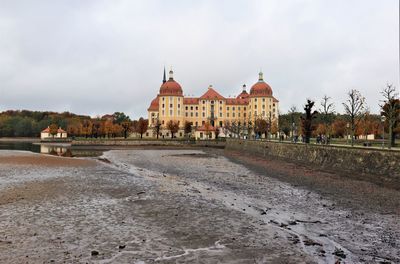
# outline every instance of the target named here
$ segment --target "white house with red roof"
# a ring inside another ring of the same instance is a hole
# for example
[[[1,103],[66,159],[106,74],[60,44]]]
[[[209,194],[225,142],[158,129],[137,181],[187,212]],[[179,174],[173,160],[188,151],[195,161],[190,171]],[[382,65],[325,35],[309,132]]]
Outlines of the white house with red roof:
[[[67,132],[60,127],[57,130],[57,134],[53,135],[50,132],[50,127],[48,127],[42,131],[41,132],[41,139],[60,139],[67,138]]]

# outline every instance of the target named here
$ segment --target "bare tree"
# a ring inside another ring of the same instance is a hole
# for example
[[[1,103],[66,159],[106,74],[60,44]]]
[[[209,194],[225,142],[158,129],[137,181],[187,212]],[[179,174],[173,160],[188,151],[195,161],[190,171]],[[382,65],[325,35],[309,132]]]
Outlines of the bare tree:
[[[312,134],[312,132],[315,128],[312,122],[313,119],[315,119],[318,113],[317,111],[312,111],[313,105],[314,107],[315,102],[309,99],[307,99],[307,104],[304,106],[305,116],[301,116],[302,125],[303,133],[305,137],[305,143],[310,143],[310,139]]]
[[[321,103],[320,103],[322,108],[319,111],[320,114],[322,114],[322,118],[325,128],[325,136],[327,139],[329,135],[330,136],[331,133],[330,128],[331,127],[330,125],[332,121],[332,115],[333,115],[335,111],[333,102],[329,102],[331,101],[331,97],[328,97],[326,94],[322,99]],[[328,141],[326,140],[325,142],[327,143]]]
[[[396,89],[392,84],[387,84],[386,86],[381,93],[384,97],[383,104],[379,106],[382,108],[381,115],[385,117],[388,125],[389,141],[388,147],[390,150],[393,145],[394,147],[394,139],[395,133],[393,132],[397,122],[398,122],[400,114],[400,103]]]
[[[365,99],[358,90],[353,89],[348,92],[348,98],[344,104],[343,102],[344,110],[345,108],[345,112],[349,117],[350,126],[351,134],[351,146],[354,146],[354,138],[356,129],[365,112]]]
[[[161,123],[158,117],[158,115],[153,126],[153,133],[155,133],[157,138],[158,140],[159,138],[159,136],[162,124]]]

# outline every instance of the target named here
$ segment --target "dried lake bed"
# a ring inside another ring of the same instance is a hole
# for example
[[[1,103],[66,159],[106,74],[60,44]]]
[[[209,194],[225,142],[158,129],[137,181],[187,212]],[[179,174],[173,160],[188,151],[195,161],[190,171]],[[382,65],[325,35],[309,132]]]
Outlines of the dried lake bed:
[[[398,191],[377,186],[363,182],[347,181],[336,175],[296,166],[280,161],[260,160],[218,150],[175,149],[127,149],[106,151],[100,158],[65,158],[20,151],[0,150],[0,263],[284,263],[400,263],[400,195]]]

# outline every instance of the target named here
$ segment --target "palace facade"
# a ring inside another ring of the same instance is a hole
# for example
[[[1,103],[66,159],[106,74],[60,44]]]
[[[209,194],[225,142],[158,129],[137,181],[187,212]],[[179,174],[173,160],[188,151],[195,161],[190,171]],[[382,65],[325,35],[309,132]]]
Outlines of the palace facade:
[[[169,73],[169,78],[167,81],[164,69],[164,78],[158,94],[152,101],[148,109],[149,130],[146,134],[147,137],[156,137],[157,135],[154,128],[157,124],[161,125],[159,137],[170,137],[171,133],[167,127],[168,122],[171,120],[179,124],[179,131],[174,135],[177,137],[184,137],[183,131],[185,122],[192,122],[195,136],[200,139],[205,137],[204,131],[211,131],[214,133],[218,128],[219,136],[232,136],[233,131],[229,131],[232,124],[240,125],[244,127],[251,122],[261,118],[270,122],[277,122],[279,105],[279,101],[274,97],[271,87],[264,81],[262,72],[260,72],[258,80],[251,88],[249,94],[246,90],[246,85],[243,85],[241,93],[236,98],[226,98],[220,94],[210,85],[205,93],[199,97],[184,97],[182,87],[174,78],[172,69]],[[216,134],[208,133],[214,137]]]

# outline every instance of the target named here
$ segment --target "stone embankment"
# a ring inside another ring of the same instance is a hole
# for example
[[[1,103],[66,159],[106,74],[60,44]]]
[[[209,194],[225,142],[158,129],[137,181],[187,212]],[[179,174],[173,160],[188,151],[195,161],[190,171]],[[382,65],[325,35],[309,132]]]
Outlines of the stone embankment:
[[[355,179],[367,180],[391,188],[400,189],[400,151],[393,151],[367,148],[354,148],[326,145],[301,144],[247,140],[227,139],[226,146],[226,150],[233,150],[264,157],[274,157],[298,163],[304,165],[311,165],[320,169],[337,172],[339,172],[347,177]]]
[[[142,140],[136,139],[135,140],[131,139],[123,140],[125,139],[114,139],[116,140],[108,139],[98,139],[94,140],[90,139],[88,140],[76,140],[72,141],[72,146],[158,146],[185,147],[189,146],[208,147],[212,147],[225,148],[225,141],[216,140],[186,140],[176,139],[178,140],[171,139],[165,140],[167,139],[151,140],[146,139]]]

